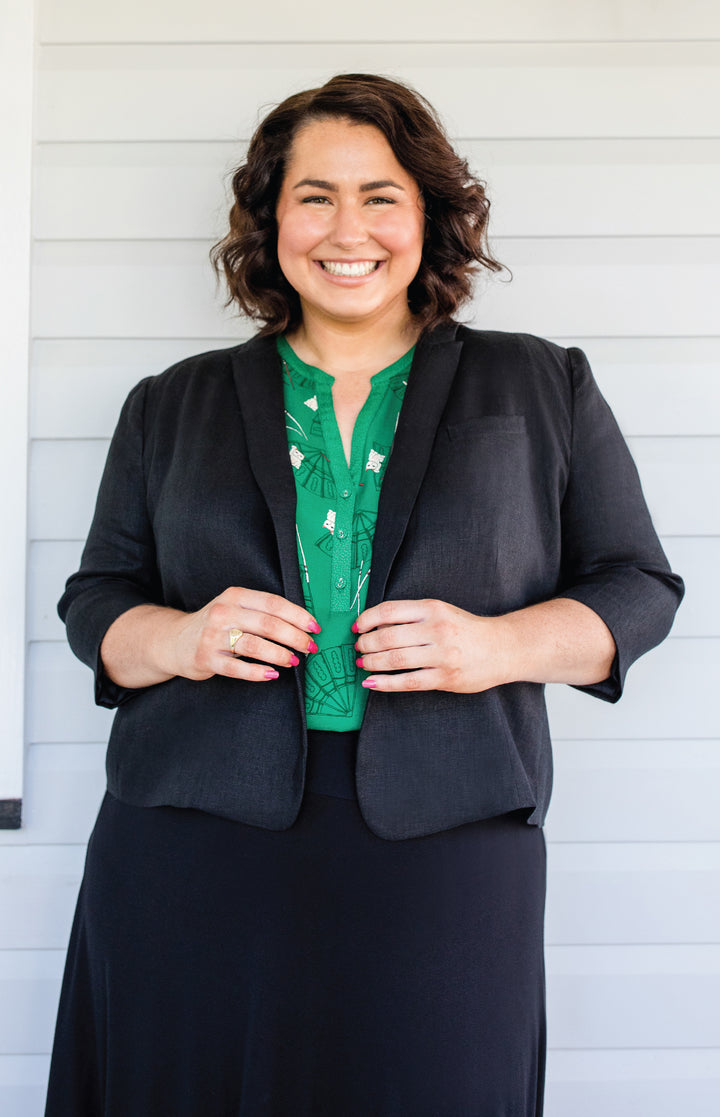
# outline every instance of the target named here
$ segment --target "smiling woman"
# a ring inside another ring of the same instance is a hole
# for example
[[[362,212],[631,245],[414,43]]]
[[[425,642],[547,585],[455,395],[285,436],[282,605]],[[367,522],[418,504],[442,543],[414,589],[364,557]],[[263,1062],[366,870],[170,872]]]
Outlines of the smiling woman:
[[[545,854],[543,830],[553,770],[542,684],[563,681],[615,702],[631,662],[666,635],[683,589],[658,544],[631,459],[582,353],[527,335],[468,330],[454,321],[479,268],[499,270],[487,247],[488,200],[426,102],[406,85],[373,75],[342,75],[284,101],[263,120],[234,179],[230,231],[212,254],[239,309],[263,325],[247,344],[193,357],[138,385],[127,399],[112,444],[81,569],[70,577],[60,607],[74,651],[95,671],[97,702],[118,708],[108,752],[108,791],[91,838],[62,992],[46,1116],[267,1117],[541,1117],[545,1044],[543,941]]]

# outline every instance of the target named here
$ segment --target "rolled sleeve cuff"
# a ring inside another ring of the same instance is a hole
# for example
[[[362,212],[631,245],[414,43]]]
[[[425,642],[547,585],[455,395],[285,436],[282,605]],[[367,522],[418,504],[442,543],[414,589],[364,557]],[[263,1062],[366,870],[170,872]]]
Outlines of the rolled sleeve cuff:
[[[575,686],[577,689],[609,702],[617,702],[622,695],[627,672],[634,661],[661,642],[669,632],[678,605],[683,595],[683,581],[674,574],[663,572],[649,572],[635,568],[614,571],[611,580],[603,574],[561,591],[558,596],[578,601],[592,609],[606,624],[615,642],[616,652],[610,675],[599,683]]]
[[[96,704],[112,710],[138,694],[139,690],[119,686],[107,676],[101,657],[101,644],[109,628],[118,617],[135,606],[149,604],[148,599],[131,586],[119,587],[115,584],[110,592],[106,582],[87,589],[64,608],[64,601],[60,602],[59,611],[66,623],[69,643],[75,655],[93,671],[95,681],[94,692]]]

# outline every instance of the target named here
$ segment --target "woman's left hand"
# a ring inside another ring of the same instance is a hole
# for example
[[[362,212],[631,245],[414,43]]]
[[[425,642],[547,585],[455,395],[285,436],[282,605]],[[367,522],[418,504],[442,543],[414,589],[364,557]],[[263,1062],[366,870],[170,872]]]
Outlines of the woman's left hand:
[[[362,683],[369,689],[388,692],[436,690],[464,693],[480,692],[510,680],[507,643],[502,617],[484,617],[475,615],[442,601],[429,600],[386,601],[363,612],[354,627],[358,634],[356,645],[362,668],[370,674]]]

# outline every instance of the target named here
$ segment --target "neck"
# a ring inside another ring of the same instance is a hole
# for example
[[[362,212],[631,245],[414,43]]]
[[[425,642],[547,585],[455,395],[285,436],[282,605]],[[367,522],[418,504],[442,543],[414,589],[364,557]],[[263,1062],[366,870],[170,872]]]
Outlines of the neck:
[[[403,322],[343,323],[317,319],[306,314],[297,330],[288,335],[288,341],[301,359],[327,372],[336,378],[371,376],[396,361],[416,343],[420,330],[409,312]]]

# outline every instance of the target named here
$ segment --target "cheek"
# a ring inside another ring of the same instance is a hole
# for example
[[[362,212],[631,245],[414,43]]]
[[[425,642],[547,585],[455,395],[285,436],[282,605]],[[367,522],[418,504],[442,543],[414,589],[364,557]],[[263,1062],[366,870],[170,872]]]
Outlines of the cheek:
[[[424,237],[424,220],[419,220],[414,217],[410,219],[405,215],[399,216],[389,215],[382,231],[382,235],[388,248],[397,253],[421,255]]]

